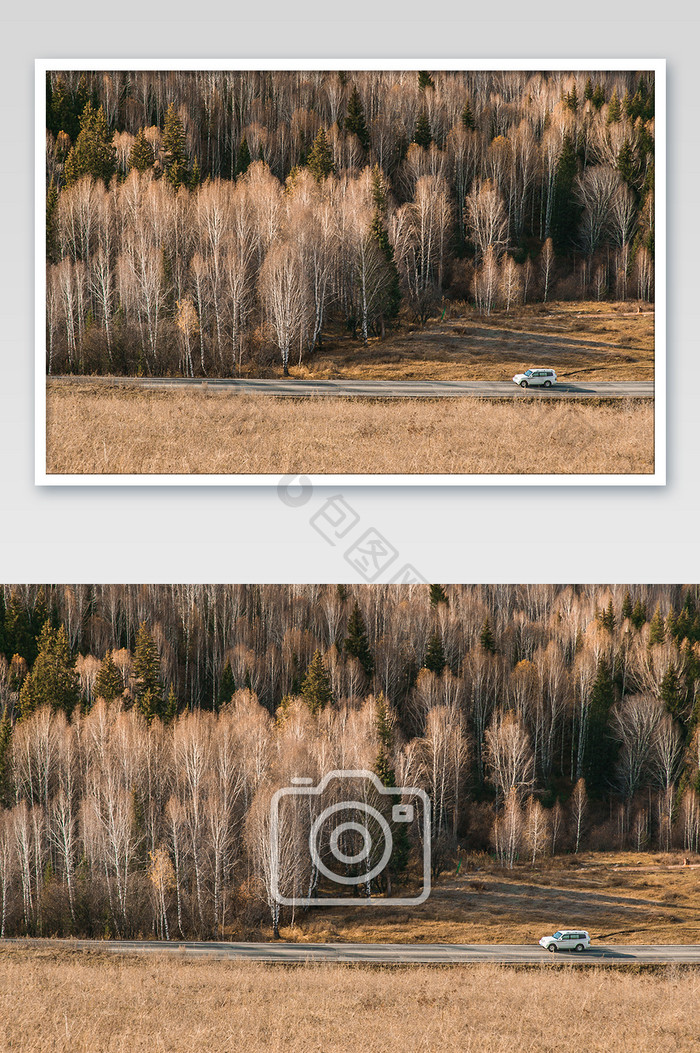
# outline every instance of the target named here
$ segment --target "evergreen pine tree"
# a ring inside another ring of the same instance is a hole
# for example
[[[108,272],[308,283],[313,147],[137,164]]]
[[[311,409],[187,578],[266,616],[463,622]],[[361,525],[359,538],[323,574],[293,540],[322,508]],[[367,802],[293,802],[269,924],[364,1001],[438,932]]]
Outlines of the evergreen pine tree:
[[[136,704],[148,722],[155,716],[160,716],[162,712],[163,690],[161,679],[160,656],[154,640],[145,622],[141,622],[137,635],[134,653],[134,669],[136,684]]]
[[[0,723],[0,807],[8,807],[10,803],[10,751],[12,732],[12,724],[7,709],[4,709]]]
[[[53,90],[49,89],[51,98],[51,111],[47,113],[47,127],[57,136],[62,130],[71,140],[75,140],[80,130],[80,125],[75,112],[73,100],[68,90],[63,76],[59,74],[56,79]],[[47,74],[48,81],[51,75]]]
[[[446,664],[446,660],[441,637],[439,633],[434,633],[430,638],[425,654],[423,666],[437,675],[441,675]]]
[[[488,614],[483,623],[480,635],[480,644],[482,649],[492,654],[496,654],[496,646],[490,621]]]
[[[393,727],[385,697],[381,692],[376,701],[376,728],[379,745],[374,771],[384,786],[389,788],[396,785],[396,777],[392,761],[394,745]],[[400,873],[406,869],[410,852],[410,842],[408,836],[407,824],[403,822],[391,822],[392,838],[392,851],[388,867],[394,875]],[[400,798],[396,795],[391,798],[393,803],[400,804]]]
[[[103,108],[96,109],[88,101],[80,118],[80,132],[73,147],[69,153],[64,166],[65,185],[70,186],[87,174],[108,184],[116,168],[116,151],[110,137]]]
[[[632,614],[632,623],[635,629],[640,630],[647,620],[647,613],[646,604],[638,599],[635,603]]]
[[[355,134],[364,150],[367,151],[370,145],[370,138],[366,123],[364,111],[359,93],[356,86],[354,86],[349,100],[345,123],[346,130]]]
[[[475,125],[475,122],[469,98],[467,97],[465,104],[461,112],[461,120],[464,126],[468,129],[474,129]]]
[[[393,731],[389,712],[384,694],[380,693],[376,701],[376,727],[379,746],[374,771],[385,787],[395,786],[396,778],[392,762],[393,748]]]
[[[429,119],[426,110],[422,109],[417,118],[414,131],[413,140],[416,144],[424,148],[429,147],[432,141],[432,134]]]
[[[170,683],[168,695],[165,704],[164,712],[163,716],[164,722],[168,723],[176,718],[178,711],[178,704],[172,683]]]
[[[326,137],[325,130],[321,128],[316,137],[308,156],[308,166],[316,181],[320,183],[333,173],[335,169],[332,152],[329,145]]]
[[[611,98],[608,108],[606,123],[609,125],[613,123],[618,123],[622,117],[622,113],[620,101],[616,89]]]
[[[584,89],[584,100],[588,101],[592,100],[594,90],[590,76],[589,76],[586,81]]]
[[[177,189],[180,185],[188,183],[188,166],[186,136],[182,121],[173,103],[171,103],[165,117],[162,140],[165,156],[165,175],[170,185]]]
[[[128,164],[129,169],[135,169],[140,172],[148,171],[152,169],[155,163],[155,157],[152,145],[147,138],[145,134],[145,129],[141,128],[137,134],[133,144],[129,155]]]
[[[601,109],[605,102],[605,94],[601,85],[597,83],[594,88],[591,100],[594,107],[598,112]]]
[[[316,650],[301,686],[301,695],[305,700],[312,714],[316,715],[333,701],[331,679],[323,664],[322,657],[320,651]]]
[[[199,186],[201,182],[201,172],[197,156],[195,156],[190,174],[188,186],[190,190],[196,190]]]
[[[17,593],[13,590],[10,595],[5,614],[5,629],[6,657],[10,660],[15,654],[24,658],[28,666],[32,665],[36,658],[38,651],[36,635],[33,631],[29,614]]]
[[[347,636],[344,642],[345,649],[347,653],[358,660],[368,678],[372,676],[374,669],[374,659],[370,648],[364,618],[356,600],[348,624]]]
[[[217,697],[217,709],[230,703],[236,688],[235,678],[231,666],[230,661],[227,661],[222,674]]]
[[[427,89],[434,89],[434,82],[429,72],[425,71],[419,71],[418,76],[418,84],[419,90],[424,91]]]
[[[679,717],[682,711],[684,699],[680,680],[676,666],[672,662],[667,668],[659,686],[659,697],[664,703],[669,713],[675,717]]]
[[[39,649],[37,657],[21,688],[19,700],[20,713],[23,718],[42,705],[49,705],[55,711],[61,710],[69,717],[79,701],[79,678],[75,668],[75,659],[71,652],[66,632],[62,625],[55,630],[47,620],[42,630],[38,642]]]
[[[246,137],[244,135],[240,142],[238,149],[236,161],[236,173],[240,175],[244,174],[250,165],[251,161],[251,156]]]
[[[621,610],[621,615],[623,620],[631,620],[633,611],[632,599],[629,590],[627,590],[623,599]]]
[[[665,638],[665,629],[664,620],[658,603],[650,624],[649,637],[649,646],[653,646],[664,643]]]
[[[110,703],[122,696],[124,688],[122,677],[113,660],[113,652],[109,649],[102,662],[96,677],[94,687],[94,694],[96,698],[103,698],[106,702]]]
[[[56,218],[55,213],[58,200],[58,191],[56,185],[52,179],[47,191],[46,202],[46,251],[47,261],[51,263],[58,263],[56,232]]]
[[[436,607],[441,603],[448,605],[449,601],[448,596],[442,584],[430,584],[430,600],[431,606]]]
[[[567,108],[574,113],[577,111],[579,101],[575,82],[574,82],[570,91],[566,94],[565,101]]]
[[[553,239],[558,252],[566,252],[570,250],[577,234],[580,211],[574,193],[574,185],[578,170],[578,163],[574,141],[567,134],[563,140],[561,153],[557,165],[554,188],[553,229]]]
[[[626,138],[623,143],[618,154],[617,161],[617,167],[625,183],[636,193],[639,174],[636,157],[630,140]]]
[[[610,724],[610,713],[615,701],[614,685],[609,664],[604,660],[600,660],[598,666],[589,701],[589,713],[588,730],[584,758],[584,773],[591,796],[600,797],[609,786],[613,776],[618,747],[612,735]]]

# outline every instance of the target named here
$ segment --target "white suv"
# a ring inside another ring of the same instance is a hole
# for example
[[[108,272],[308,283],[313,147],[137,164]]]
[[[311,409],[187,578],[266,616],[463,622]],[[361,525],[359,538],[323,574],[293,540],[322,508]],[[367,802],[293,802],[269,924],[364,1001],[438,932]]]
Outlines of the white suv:
[[[539,944],[544,948],[550,952],[556,952],[560,950],[573,950],[577,952],[581,952],[590,947],[590,937],[588,932],[581,929],[575,930],[567,930],[557,931],[553,936],[546,936],[540,939]]]
[[[537,386],[550,387],[558,380],[555,371],[549,368],[537,368],[535,369],[529,369],[524,373],[518,373],[512,378],[514,382],[525,388],[532,386]]]

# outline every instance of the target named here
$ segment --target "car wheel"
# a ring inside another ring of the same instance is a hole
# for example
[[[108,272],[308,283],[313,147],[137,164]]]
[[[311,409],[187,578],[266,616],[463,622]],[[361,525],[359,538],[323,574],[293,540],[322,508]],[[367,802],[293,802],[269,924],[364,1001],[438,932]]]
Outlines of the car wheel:
[[[543,386],[546,388],[548,388],[552,386],[551,383],[551,381],[545,381]]]
[[[557,951],[557,949],[556,944],[550,944],[547,949],[551,953],[553,953]]]
[[[580,953],[584,951],[584,946],[585,945],[580,944],[576,945],[575,950],[576,952]]]
[[[524,388],[527,388],[528,386],[528,382],[525,380],[524,380],[520,382],[520,386]]]

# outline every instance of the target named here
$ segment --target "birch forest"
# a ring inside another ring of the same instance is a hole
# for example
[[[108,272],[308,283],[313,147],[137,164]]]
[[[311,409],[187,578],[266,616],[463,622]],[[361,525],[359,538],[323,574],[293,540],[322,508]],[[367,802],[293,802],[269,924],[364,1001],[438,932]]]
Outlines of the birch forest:
[[[523,302],[579,299],[652,300],[654,293],[654,83],[652,72],[407,71],[88,72],[49,72],[46,87],[46,359],[48,372],[199,376],[255,375],[304,363],[328,341],[355,340],[361,348],[400,324],[424,324],[451,304],[487,317],[494,310],[516,311]]]
[[[318,782],[333,769],[374,771],[384,786],[419,786],[432,800],[430,835],[434,877],[453,864],[460,852],[488,852],[505,867],[555,854],[621,849],[698,852],[700,845],[700,590],[699,586],[504,586],[16,585],[0,589],[0,934],[158,935],[163,938],[214,937],[278,925],[284,917],[271,891],[270,803],[273,792],[300,777]],[[279,866],[287,894],[307,893],[319,881],[309,864],[309,808],[285,812]],[[424,831],[417,821],[395,833],[389,871],[370,883],[372,895],[412,884],[420,861]]]

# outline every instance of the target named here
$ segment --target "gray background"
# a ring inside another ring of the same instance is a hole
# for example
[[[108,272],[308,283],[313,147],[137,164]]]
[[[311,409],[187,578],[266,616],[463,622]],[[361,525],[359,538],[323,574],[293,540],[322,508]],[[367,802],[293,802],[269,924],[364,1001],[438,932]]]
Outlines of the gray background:
[[[125,3],[110,6],[124,18],[96,17],[97,4],[35,4],[36,19],[4,21],[0,72],[2,214],[0,368],[0,576],[3,580],[104,581],[358,581],[361,575],[342,559],[347,543],[328,544],[308,521],[337,489],[314,491],[296,508],[282,502],[275,488],[93,487],[36,488],[33,483],[33,267],[34,57],[344,57],[534,57],[599,58],[664,58],[668,59],[668,484],[666,488],[589,487],[342,488],[360,523],[347,542],[373,526],[398,550],[398,558],[377,580],[387,581],[406,562],[432,581],[685,581],[698,576],[700,409],[698,357],[698,213],[697,56],[698,22],[681,3],[497,4],[474,8],[455,4],[210,4],[195,6],[177,1],[164,5]],[[266,20],[249,20],[251,10]]]

